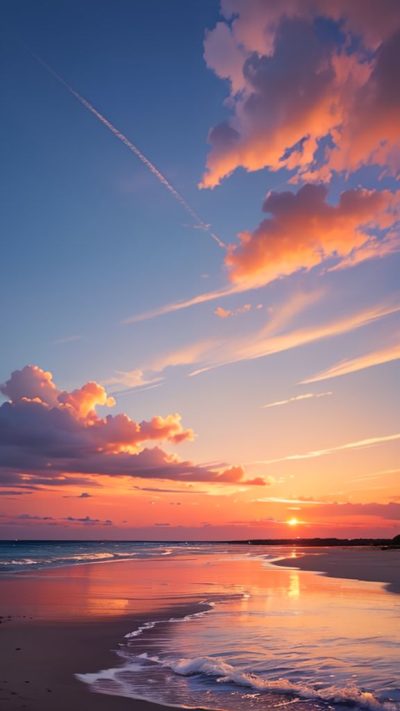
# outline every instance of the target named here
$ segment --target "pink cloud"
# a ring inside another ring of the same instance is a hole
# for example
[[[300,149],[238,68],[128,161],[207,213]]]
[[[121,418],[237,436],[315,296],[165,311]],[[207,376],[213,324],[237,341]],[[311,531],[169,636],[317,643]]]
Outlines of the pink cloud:
[[[215,307],[214,314],[220,318],[224,319],[232,317],[246,313],[252,310],[252,304],[244,304],[244,305],[234,309],[227,309],[221,306]]]
[[[327,178],[332,170],[352,170],[366,163],[389,166],[392,173],[396,173],[400,164],[400,140],[398,130],[400,103],[397,81],[400,65],[400,11],[396,0],[378,4],[372,0],[345,0],[329,3],[322,0],[284,0],[278,3],[268,0],[222,0],[222,10],[225,20],[206,34],[204,55],[207,64],[221,79],[229,79],[231,118],[210,130],[209,139],[211,147],[201,187],[214,187],[240,166],[251,172],[266,167],[274,171],[286,167],[309,179],[313,175]],[[322,38],[317,21],[321,16],[337,23],[337,32]],[[319,151],[322,139],[328,139],[332,147],[321,156]]]
[[[108,396],[104,388],[92,381],[71,392],[59,390],[54,383],[51,374],[35,366],[27,366],[19,371],[15,371],[7,382],[0,386],[0,390],[8,399],[0,408],[0,472],[2,485],[32,488],[43,485],[85,484],[85,478],[95,475],[124,476],[200,482],[254,484],[258,485],[265,482],[260,479],[246,480],[243,467],[211,468],[180,460],[176,455],[168,454],[159,447],[149,448],[146,444],[153,441],[177,444],[193,438],[193,431],[182,426],[180,414],[174,413],[164,417],[156,416],[147,421],[136,422],[123,413],[100,417],[96,411],[97,406],[114,406],[114,400]]]
[[[387,252],[386,242],[371,235],[371,230],[387,230],[395,225],[399,215],[398,194],[386,190],[378,191],[359,188],[343,192],[337,204],[333,205],[327,202],[328,189],[322,185],[307,184],[296,192],[270,193],[264,202],[263,210],[270,215],[252,232],[244,232],[239,235],[240,243],[230,248],[225,260],[230,272],[231,279],[235,282],[249,281],[266,283],[284,275],[288,275],[302,269],[309,269],[329,258],[336,258],[339,262],[345,258],[357,261],[357,256],[361,251],[362,259],[368,258],[364,251],[368,248],[377,256],[381,246]]]

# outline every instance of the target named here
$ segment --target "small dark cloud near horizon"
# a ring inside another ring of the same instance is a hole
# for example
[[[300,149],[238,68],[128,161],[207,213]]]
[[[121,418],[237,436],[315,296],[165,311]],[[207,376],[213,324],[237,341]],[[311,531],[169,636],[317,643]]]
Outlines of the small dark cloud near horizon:
[[[9,497],[19,496],[28,495],[32,494],[33,492],[29,490],[25,491],[20,491],[4,490],[0,490],[0,496]]]

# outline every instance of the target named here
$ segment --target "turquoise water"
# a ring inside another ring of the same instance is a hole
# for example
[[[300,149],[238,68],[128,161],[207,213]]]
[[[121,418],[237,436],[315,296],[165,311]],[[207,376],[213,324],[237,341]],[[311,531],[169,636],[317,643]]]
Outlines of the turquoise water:
[[[0,572],[11,573],[30,571],[37,569],[51,568],[88,563],[140,558],[147,558],[164,554],[168,555],[171,550],[171,545],[160,542],[92,541],[0,541]],[[177,552],[186,550],[186,543],[173,544],[173,549]]]

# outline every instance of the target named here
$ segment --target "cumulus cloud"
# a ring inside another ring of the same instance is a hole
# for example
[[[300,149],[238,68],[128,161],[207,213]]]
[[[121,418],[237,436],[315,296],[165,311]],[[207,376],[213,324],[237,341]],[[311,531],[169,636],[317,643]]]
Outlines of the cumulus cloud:
[[[394,210],[399,202],[399,193],[393,194],[391,202],[387,191],[348,190],[337,205],[330,205],[319,183],[326,183],[336,171],[344,177],[365,165],[377,165],[381,174],[398,175],[400,164],[400,93],[397,88],[400,65],[400,6],[397,0],[336,0],[221,0],[222,19],[205,35],[204,56],[208,67],[220,78],[228,82],[229,92],[225,105],[231,113],[229,119],[213,127],[209,134],[210,150],[201,187],[214,187],[239,167],[252,171],[266,168],[272,171],[287,169],[289,183],[315,183],[320,192],[312,193],[309,185],[293,199],[293,208],[299,207],[299,225],[288,230],[288,215],[275,216],[276,205],[289,207],[287,194],[268,196],[263,208],[271,215],[254,230],[242,232],[239,243],[230,248],[225,262],[231,277],[230,285],[124,319],[126,323],[133,323],[178,311],[260,287],[278,277],[311,268],[329,258],[335,259],[330,269],[343,269],[371,259],[381,258],[400,250],[400,235]],[[306,216],[301,214],[302,203],[311,196],[316,198],[315,215],[311,202]],[[216,315],[226,319],[232,314],[230,309],[218,305]],[[313,217],[321,229],[318,236],[312,226]],[[330,230],[330,213],[337,229]],[[373,202],[378,206],[375,220]]]
[[[308,270],[321,265],[324,270],[331,271],[353,267],[362,262],[387,256],[400,251],[400,191],[362,189],[358,188],[343,191],[335,204],[328,199],[328,190],[325,185],[308,183],[295,192],[270,192],[263,202],[263,211],[269,215],[252,231],[244,231],[239,234],[239,241],[230,245],[224,260],[230,279],[230,284],[224,288],[207,292],[191,298],[169,304],[128,318],[125,323],[134,323],[150,319],[260,288],[281,277]],[[179,352],[182,364],[192,362],[198,355],[199,349],[205,351],[209,344],[206,340]],[[250,310],[246,304],[238,309],[231,309],[219,305],[214,311],[215,316],[225,319]],[[171,354],[171,365],[176,361],[177,354]],[[154,364],[154,369],[159,371],[158,360]]]
[[[353,170],[366,162],[388,166],[396,173],[400,164],[400,139],[397,129],[399,119],[400,99],[396,86],[400,63],[399,37],[400,15],[397,0],[387,0],[378,6],[374,0],[331,1],[315,0],[221,0],[223,21],[205,35],[205,61],[218,77],[229,80],[231,116],[229,120],[214,127],[209,133],[210,151],[201,187],[213,187],[239,167],[252,171],[267,167],[273,171],[285,167],[300,175],[324,174],[327,178],[332,170]]]
[[[260,479],[246,480],[242,467],[212,468],[181,460],[175,455],[168,454],[158,446],[149,449],[148,443],[153,441],[177,444],[194,438],[193,431],[182,426],[180,414],[176,413],[164,417],[158,416],[139,422],[133,420],[124,413],[100,417],[96,410],[97,405],[112,407],[115,401],[108,396],[103,386],[92,381],[70,392],[57,388],[50,373],[35,366],[27,366],[21,370],[13,372],[8,381],[0,386],[1,393],[9,399],[0,406],[0,468],[3,486],[35,487],[41,484],[61,485],[90,483],[95,475],[123,476],[177,480],[182,482],[245,483],[258,484],[265,483]]]
[[[387,231],[395,225],[399,217],[398,194],[385,190],[381,191],[360,189],[349,190],[342,193],[337,204],[333,205],[327,201],[328,191],[324,185],[307,184],[295,192],[269,193],[263,203],[263,211],[269,214],[253,232],[244,232],[239,235],[239,244],[231,246],[225,260],[233,281],[261,281],[266,284],[280,276],[291,274],[301,269],[310,269],[330,258],[338,261],[347,256],[357,262],[357,254],[373,242],[374,246],[371,256],[377,256],[381,240],[371,234],[371,230]],[[364,253],[362,259],[368,258]]]

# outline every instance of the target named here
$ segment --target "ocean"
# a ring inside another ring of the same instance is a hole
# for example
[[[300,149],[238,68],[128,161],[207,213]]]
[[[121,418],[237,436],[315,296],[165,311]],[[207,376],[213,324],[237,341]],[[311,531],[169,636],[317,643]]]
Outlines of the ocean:
[[[112,565],[95,566],[107,585],[107,601],[118,591],[118,609],[134,609],[136,600],[146,599],[154,610],[140,626],[127,630],[123,639],[115,640],[116,661],[114,667],[89,674],[76,673],[78,678],[99,693],[145,699],[170,706],[237,711],[272,709],[294,704],[301,709],[338,709],[345,705],[377,711],[400,711],[400,597],[376,583],[330,578],[314,573],[274,565],[273,561],[285,557],[300,557],[302,551],[294,546],[290,548],[202,543],[62,542],[9,542],[0,544],[0,568],[2,575],[35,576],[41,568],[51,572],[51,578],[62,580],[64,566],[73,566],[85,581],[91,576],[88,564],[116,562]],[[174,605],[177,600],[190,606],[190,612],[174,613]],[[171,607],[171,616],[159,615],[160,601]],[[351,553],[343,548],[343,557]]]

